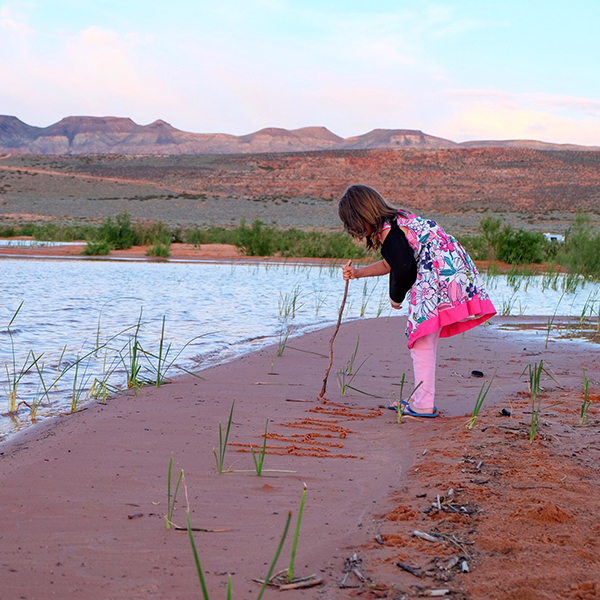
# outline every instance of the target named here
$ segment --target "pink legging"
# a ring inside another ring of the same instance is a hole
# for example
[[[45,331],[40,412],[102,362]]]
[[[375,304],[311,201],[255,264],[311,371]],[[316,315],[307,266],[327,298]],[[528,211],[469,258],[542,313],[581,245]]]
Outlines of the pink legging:
[[[412,403],[416,408],[423,409],[431,409],[434,407],[435,387],[436,355],[440,332],[438,331],[418,338],[410,350],[413,362],[415,381],[415,386],[421,381],[423,382],[413,395]]]

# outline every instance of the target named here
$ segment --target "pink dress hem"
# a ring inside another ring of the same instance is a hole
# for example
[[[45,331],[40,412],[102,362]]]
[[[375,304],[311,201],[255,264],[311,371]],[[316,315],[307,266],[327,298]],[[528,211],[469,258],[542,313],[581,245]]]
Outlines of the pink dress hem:
[[[420,324],[418,330],[413,331],[408,340],[408,349],[412,348],[416,340],[420,337],[439,331],[441,338],[449,337],[460,334],[473,328],[495,316],[497,312],[490,299],[481,300],[475,297],[463,304],[443,310],[440,310],[437,317],[431,317],[426,321]]]

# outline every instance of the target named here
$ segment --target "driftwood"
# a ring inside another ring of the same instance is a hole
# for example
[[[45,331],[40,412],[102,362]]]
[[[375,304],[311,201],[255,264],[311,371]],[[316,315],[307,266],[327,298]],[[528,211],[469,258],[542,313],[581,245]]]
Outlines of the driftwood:
[[[360,586],[353,585],[349,585],[346,583],[350,575],[350,574],[354,574],[357,579],[362,583],[366,583],[367,580],[357,568],[362,562],[356,553],[350,558],[346,559],[344,569],[345,575],[342,581],[339,586],[341,589],[348,588],[355,588]]]
[[[419,578],[423,577],[422,576],[421,572],[416,568],[404,564],[400,562],[397,562],[396,565],[403,570]]]
[[[275,587],[282,591],[307,588],[318,586],[323,584],[323,579],[319,578],[315,574],[305,577],[292,579],[292,581],[288,582],[287,577],[288,569],[285,569],[273,575],[267,583],[270,587]],[[264,580],[255,578],[254,581],[257,583],[264,584]]]
[[[346,301],[348,293],[349,284],[349,280],[346,280],[344,293],[339,313],[337,324],[330,342],[329,361],[328,367],[323,381],[323,385],[321,391],[319,395],[320,398],[324,398],[326,391],[327,382],[330,371],[332,366],[333,358],[333,346],[335,338],[339,330]],[[346,265],[346,266],[350,266],[352,261],[350,259]]]
[[[288,590],[299,589],[313,587],[323,584],[323,580],[319,578],[315,578],[310,580],[297,582],[298,583],[292,583],[279,586],[279,590],[283,591]]]
[[[190,530],[195,532],[216,533],[221,533],[234,531],[230,528],[218,529],[209,529],[205,528],[191,527]],[[171,522],[171,526],[174,530],[181,531],[188,531],[188,527],[183,527],[176,525]]]
[[[428,534],[427,533],[415,530],[413,533],[413,536],[423,539],[430,542],[436,543],[441,541],[440,539],[432,535]]]

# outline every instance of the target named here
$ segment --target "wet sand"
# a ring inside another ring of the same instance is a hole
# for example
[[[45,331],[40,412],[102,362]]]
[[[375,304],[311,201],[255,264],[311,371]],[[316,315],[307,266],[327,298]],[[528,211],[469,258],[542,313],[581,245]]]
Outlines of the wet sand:
[[[590,380],[590,398],[599,401],[600,357],[596,345],[573,340],[552,340],[545,350],[545,335],[499,329],[498,324],[519,322],[522,318],[494,318],[495,323],[440,342],[437,403],[442,416],[433,420],[404,418],[400,425],[386,404],[399,390],[403,371],[412,382],[403,318],[363,320],[343,324],[336,341],[334,362],[325,403],[317,398],[328,361],[331,327],[290,341],[281,358],[273,346],[201,372],[203,380],[184,375],[168,385],[110,399],[106,404],[90,404],[80,413],[43,422],[0,445],[0,493],[4,516],[0,539],[0,598],[126,598],[187,599],[201,595],[187,533],[166,529],[168,463],[173,456],[173,478],[184,469],[193,526],[216,531],[194,534],[212,597],[224,596],[228,573],[232,576],[234,598],[254,598],[260,587],[251,580],[266,575],[289,510],[296,519],[304,482],[308,488],[296,563],[297,576],[316,574],[324,580],[322,587],[286,592],[297,598],[412,598],[431,590],[449,589],[447,597],[478,599],[573,598],[587,600],[600,597],[600,519],[597,511],[599,440],[597,404],[591,406],[588,427],[577,427],[582,395],[582,367]],[[523,368],[542,359],[555,374],[561,387],[543,375],[543,409],[538,436],[529,444],[530,403]],[[352,384],[370,396],[351,391],[342,398],[334,376],[347,362],[360,334],[360,360],[370,355]],[[235,408],[225,464],[230,472],[217,474],[213,450],[218,444],[218,422],[225,426],[233,400]],[[464,427],[483,381],[497,373],[475,428]],[[269,437],[263,477],[256,477],[248,445],[260,447],[267,418]],[[453,535],[458,542],[429,542],[413,537],[414,530]],[[351,573],[342,589],[345,561],[356,553],[364,583]],[[173,521],[185,525],[185,495],[180,490]],[[277,567],[284,568],[290,559],[291,532]],[[460,559],[452,570],[441,569],[453,556]],[[413,574],[397,566],[398,562],[414,567]],[[470,572],[459,572],[464,556]],[[471,376],[473,369],[484,372],[484,379]],[[264,598],[275,598],[280,592],[268,590]],[[499,415],[502,407],[512,412],[510,417]]]

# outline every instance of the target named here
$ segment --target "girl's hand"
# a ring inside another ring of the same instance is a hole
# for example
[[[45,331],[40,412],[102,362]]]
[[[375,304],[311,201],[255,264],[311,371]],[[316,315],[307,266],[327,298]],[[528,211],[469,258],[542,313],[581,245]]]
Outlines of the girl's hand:
[[[357,279],[357,269],[350,265],[346,265],[342,267],[344,280],[347,281],[351,279]]]
[[[401,309],[402,307],[401,303],[394,302],[390,297],[390,301],[392,308],[393,308],[397,310]]]

